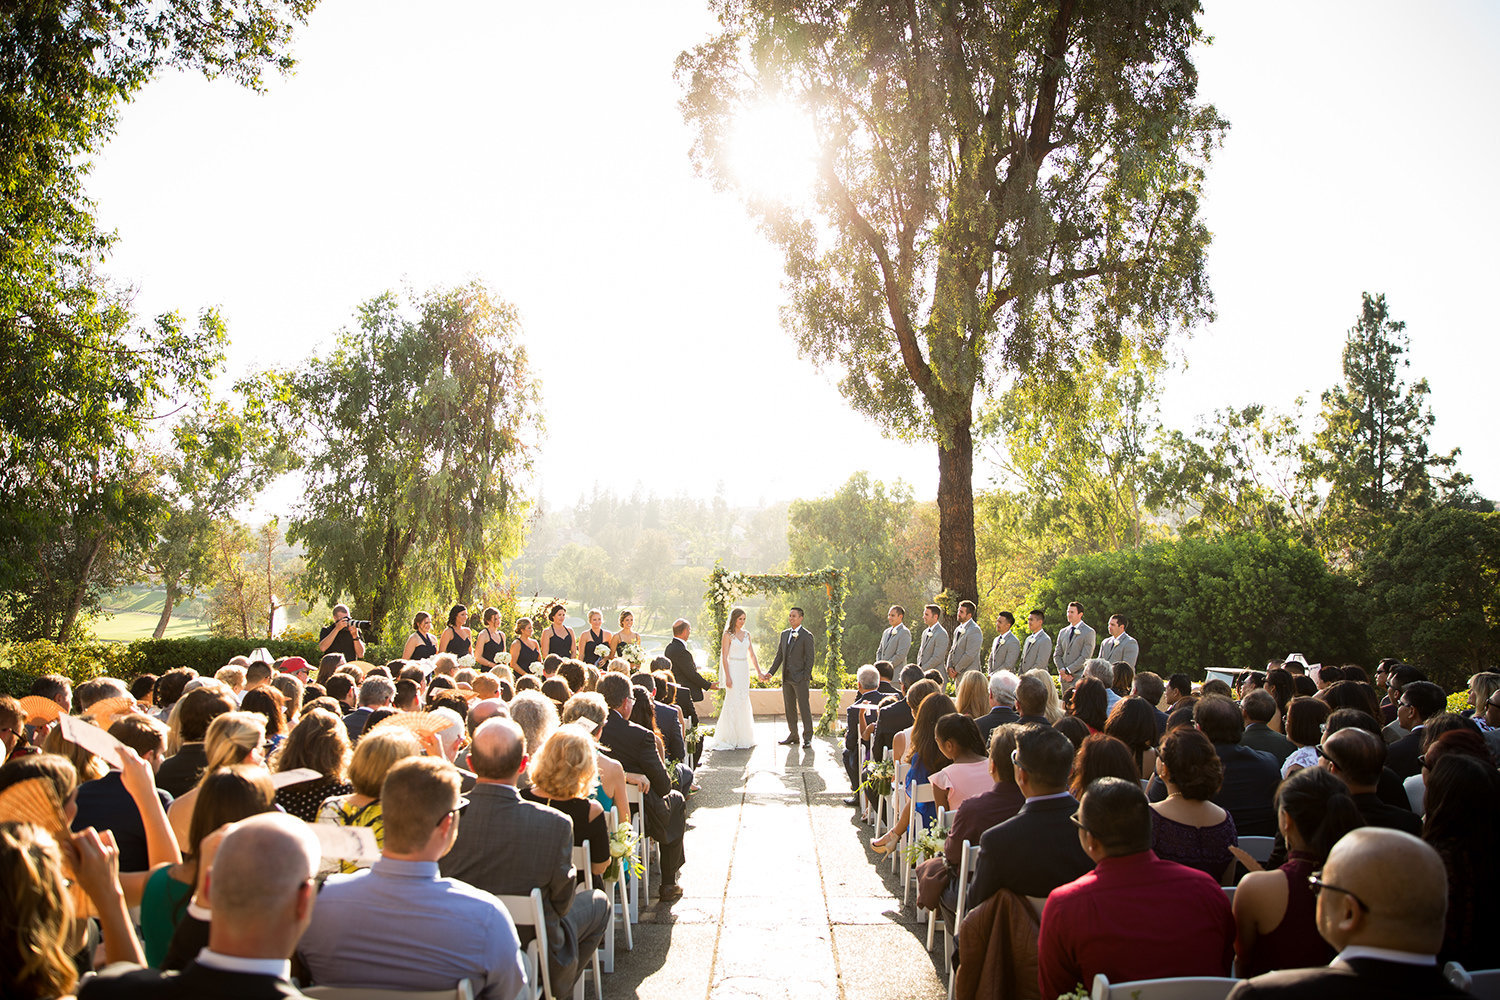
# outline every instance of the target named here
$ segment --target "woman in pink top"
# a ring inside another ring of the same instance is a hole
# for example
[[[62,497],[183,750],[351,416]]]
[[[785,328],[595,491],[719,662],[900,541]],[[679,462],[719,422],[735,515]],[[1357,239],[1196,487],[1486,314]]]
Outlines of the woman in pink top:
[[[931,776],[935,804],[948,810],[956,810],[966,799],[993,790],[996,781],[990,773],[984,743],[974,720],[966,714],[956,712],[939,718],[935,730],[935,737],[939,747],[951,763]]]

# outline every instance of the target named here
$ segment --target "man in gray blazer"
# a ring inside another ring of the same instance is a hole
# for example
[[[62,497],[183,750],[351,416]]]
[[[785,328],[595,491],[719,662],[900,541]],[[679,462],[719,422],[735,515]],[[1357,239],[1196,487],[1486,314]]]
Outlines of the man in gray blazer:
[[[980,670],[980,657],[982,650],[982,631],[975,618],[978,610],[972,601],[965,600],[960,602],[957,612],[957,621],[947,662],[947,673],[950,678],[956,678],[967,670]]]
[[[911,645],[911,632],[904,623],[905,609],[900,606],[892,606],[888,612],[889,627],[883,632],[876,653],[875,660],[889,662],[894,668],[898,669],[905,664]]]
[[[1083,611],[1080,602],[1070,602],[1067,609],[1068,626],[1058,632],[1053,656],[1063,692],[1069,691],[1082,671],[1083,662],[1093,656],[1096,643],[1096,631],[1083,621]]]
[[[1041,609],[1035,609],[1028,615],[1028,626],[1029,634],[1022,644],[1021,653],[1020,672],[1024,673],[1034,669],[1049,669],[1053,650],[1053,642],[1051,637],[1044,629],[1045,615]]]
[[[1134,669],[1137,663],[1139,648],[1138,641],[1127,633],[1128,619],[1125,615],[1117,613],[1111,616],[1107,626],[1109,634],[1099,645],[1098,658],[1107,660],[1111,663],[1124,662]]]
[[[782,686],[785,712],[789,731],[788,737],[781,741],[781,745],[792,746],[798,742],[797,712],[800,707],[803,726],[801,741],[803,747],[811,747],[814,726],[810,703],[810,681],[814,660],[814,641],[810,631],[802,627],[803,610],[795,607],[789,611],[789,628],[781,633],[775,658],[767,676],[773,676],[785,664]]]
[[[925,627],[921,635],[917,660],[917,665],[925,671],[929,669],[944,670],[949,644],[949,637],[945,628],[940,624],[941,608],[935,604],[929,604],[924,607],[923,618]]]
[[[1020,673],[1017,668],[1021,658],[1021,644],[1013,631],[1014,625],[1014,615],[1007,611],[1000,611],[997,616],[995,623],[998,634],[992,644],[986,669],[991,674],[1004,670]]]

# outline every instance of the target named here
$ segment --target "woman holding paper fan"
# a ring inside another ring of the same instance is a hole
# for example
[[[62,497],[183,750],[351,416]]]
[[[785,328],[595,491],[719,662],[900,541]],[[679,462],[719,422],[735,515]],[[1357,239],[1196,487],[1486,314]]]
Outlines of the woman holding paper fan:
[[[349,794],[354,789],[345,778],[352,754],[346,728],[339,717],[323,709],[314,709],[303,716],[282,744],[276,756],[274,770],[279,773],[306,768],[317,772],[321,777],[288,785],[275,791],[276,803],[288,812],[307,822],[314,822],[319,807],[327,797]]]

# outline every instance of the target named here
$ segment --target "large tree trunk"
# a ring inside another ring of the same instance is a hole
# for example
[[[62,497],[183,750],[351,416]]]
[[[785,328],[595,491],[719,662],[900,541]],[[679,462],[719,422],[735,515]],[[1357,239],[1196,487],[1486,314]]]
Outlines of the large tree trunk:
[[[86,553],[79,562],[72,592],[58,630],[57,642],[62,645],[68,642],[86,596],[93,568],[104,545],[103,535],[97,535],[88,544]]]
[[[976,545],[972,480],[972,452],[971,418],[966,412],[948,433],[946,442],[939,445],[939,481],[937,499],[939,518],[939,549],[940,579],[943,590],[954,598],[954,607],[943,616],[951,629],[958,600],[978,601]]]
[[[176,601],[180,595],[175,579],[164,579],[166,594],[164,606],[153,634],[153,639],[159,639],[163,638],[170,621]]]

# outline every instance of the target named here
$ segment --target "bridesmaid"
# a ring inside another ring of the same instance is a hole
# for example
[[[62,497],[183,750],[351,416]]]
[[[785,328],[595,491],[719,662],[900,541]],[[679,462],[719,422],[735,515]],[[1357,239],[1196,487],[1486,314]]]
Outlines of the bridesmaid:
[[[629,643],[640,644],[641,636],[633,630],[633,613],[627,610],[620,613],[619,620],[621,630],[614,635],[611,643],[612,655],[618,658],[620,647]]]
[[[602,612],[598,609],[591,609],[588,614],[589,629],[579,634],[573,657],[587,664],[597,666],[601,660],[607,658],[608,654],[597,654],[593,651],[600,645],[610,646],[613,636],[602,629]]]
[[[437,646],[431,634],[431,616],[425,611],[416,614],[413,621],[413,632],[406,641],[402,656],[403,660],[419,660],[430,659],[438,654]]]
[[[531,619],[523,617],[517,621],[515,636],[509,651],[511,658],[511,669],[516,677],[532,673],[531,666],[542,659],[538,642],[532,637],[533,623]]]
[[[449,653],[458,658],[470,654],[472,633],[467,627],[468,614],[466,606],[462,604],[456,604],[450,609],[447,626],[439,638],[439,651]]]
[[[480,635],[480,648],[475,657],[476,663],[481,669],[488,670],[496,666],[496,658],[506,647],[503,633],[499,630],[500,620],[500,612],[492,607],[485,607],[482,617],[486,628]]]
[[[547,654],[555,654],[563,658],[570,658],[573,654],[575,643],[574,633],[564,625],[566,610],[563,604],[557,603],[548,610],[547,615],[550,625],[546,634],[547,642]]]

